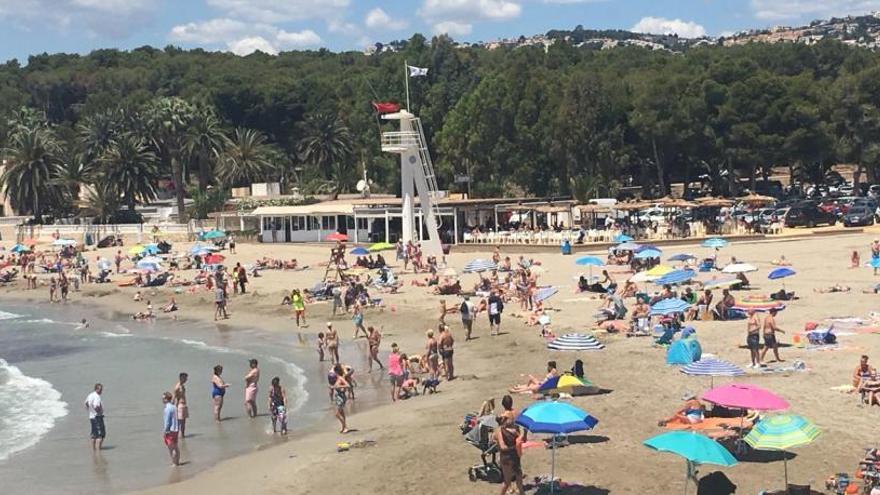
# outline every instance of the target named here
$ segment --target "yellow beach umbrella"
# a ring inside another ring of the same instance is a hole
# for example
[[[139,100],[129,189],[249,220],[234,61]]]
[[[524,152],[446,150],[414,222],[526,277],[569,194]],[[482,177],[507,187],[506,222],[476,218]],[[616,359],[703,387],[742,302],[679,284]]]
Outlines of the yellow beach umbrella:
[[[134,256],[142,254],[146,249],[143,245],[135,245],[128,250],[128,254],[129,254]]]
[[[658,265],[653,268],[647,271],[646,275],[654,277],[659,277],[671,272],[675,269],[666,265]]]

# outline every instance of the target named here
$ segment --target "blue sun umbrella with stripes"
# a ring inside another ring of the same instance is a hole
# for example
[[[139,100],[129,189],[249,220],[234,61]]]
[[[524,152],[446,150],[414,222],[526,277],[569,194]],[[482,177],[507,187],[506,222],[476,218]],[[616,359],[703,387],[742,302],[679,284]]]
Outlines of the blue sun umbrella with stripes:
[[[667,299],[664,299],[651,306],[650,315],[653,316],[665,316],[673,314],[682,313],[691,308],[691,305],[680,299],[674,298]]]
[[[660,285],[675,285],[688,282],[696,276],[696,272],[692,270],[675,270],[664,275],[654,281],[655,284]]]
[[[476,259],[472,260],[466,264],[463,271],[466,273],[478,273],[488,271],[497,270],[497,265],[493,261],[484,259]]]
[[[705,358],[691,363],[681,368],[680,371],[685,374],[691,376],[707,376],[711,378],[711,386],[714,387],[714,377],[732,377],[745,375],[744,370],[734,364],[727,361],[715,358]]]

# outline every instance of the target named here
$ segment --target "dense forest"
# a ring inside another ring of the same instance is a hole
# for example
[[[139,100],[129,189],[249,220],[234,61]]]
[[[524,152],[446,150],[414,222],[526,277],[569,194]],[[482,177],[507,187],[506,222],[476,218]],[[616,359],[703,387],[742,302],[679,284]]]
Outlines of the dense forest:
[[[379,150],[380,121],[370,105],[375,101],[404,102],[404,63],[431,69],[427,77],[411,80],[412,110],[422,117],[442,188],[461,190],[453,175],[470,174],[474,195],[573,195],[579,198],[613,195],[623,185],[643,185],[653,196],[666,193],[671,182],[709,175],[716,193],[730,192],[737,178],[758,178],[783,165],[804,182],[821,181],[831,164],[844,162],[858,165],[857,180],[876,181],[880,162],[880,55],[832,41],[809,46],[794,44],[694,47],[681,54],[630,47],[603,51],[564,44],[491,50],[458,47],[448,38],[415,36],[394,45],[400,49],[371,55],[314,51],[240,57],[227,53],[144,47],[129,51],[99,50],[84,56],[63,54],[31,56],[25,66],[13,60],[0,67],[0,137],[7,166],[1,178],[21,212],[60,215],[84,208],[107,220],[122,206],[155,199],[159,180],[171,183],[179,195],[193,198],[200,216],[230,188],[263,179],[280,180],[286,188],[299,187],[307,193],[352,191],[364,163],[376,190],[393,192],[400,186],[396,161]],[[85,205],[75,201],[82,183],[95,184]]]

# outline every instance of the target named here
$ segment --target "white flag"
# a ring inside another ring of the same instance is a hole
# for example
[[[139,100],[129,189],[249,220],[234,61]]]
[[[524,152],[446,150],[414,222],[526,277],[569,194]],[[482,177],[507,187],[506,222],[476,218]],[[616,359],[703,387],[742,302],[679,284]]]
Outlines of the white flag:
[[[409,72],[409,77],[418,77],[427,76],[428,72],[428,68],[423,68],[412,66],[408,66]]]

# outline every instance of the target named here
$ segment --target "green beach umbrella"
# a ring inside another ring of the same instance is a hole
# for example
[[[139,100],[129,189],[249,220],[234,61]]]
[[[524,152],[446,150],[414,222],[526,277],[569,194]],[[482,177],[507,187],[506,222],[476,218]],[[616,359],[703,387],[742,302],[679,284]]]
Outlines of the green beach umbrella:
[[[785,452],[791,448],[811,443],[822,433],[814,423],[798,415],[786,414],[771,417],[758,422],[744,439],[746,443],[756,450],[773,450]],[[785,475],[785,486],[788,487],[787,457],[783,455]]]
[[[369,252],[376,252],[388,250],[395,249],[395,245],[385,242],[381,242],[373,244],[369,247]]]
[[[224,231],[218,230],[212,230],[207,232],[206,232],[203,237],[206,240],[210,240],[219,239],[225,237],[226,237],[226,233]]]

